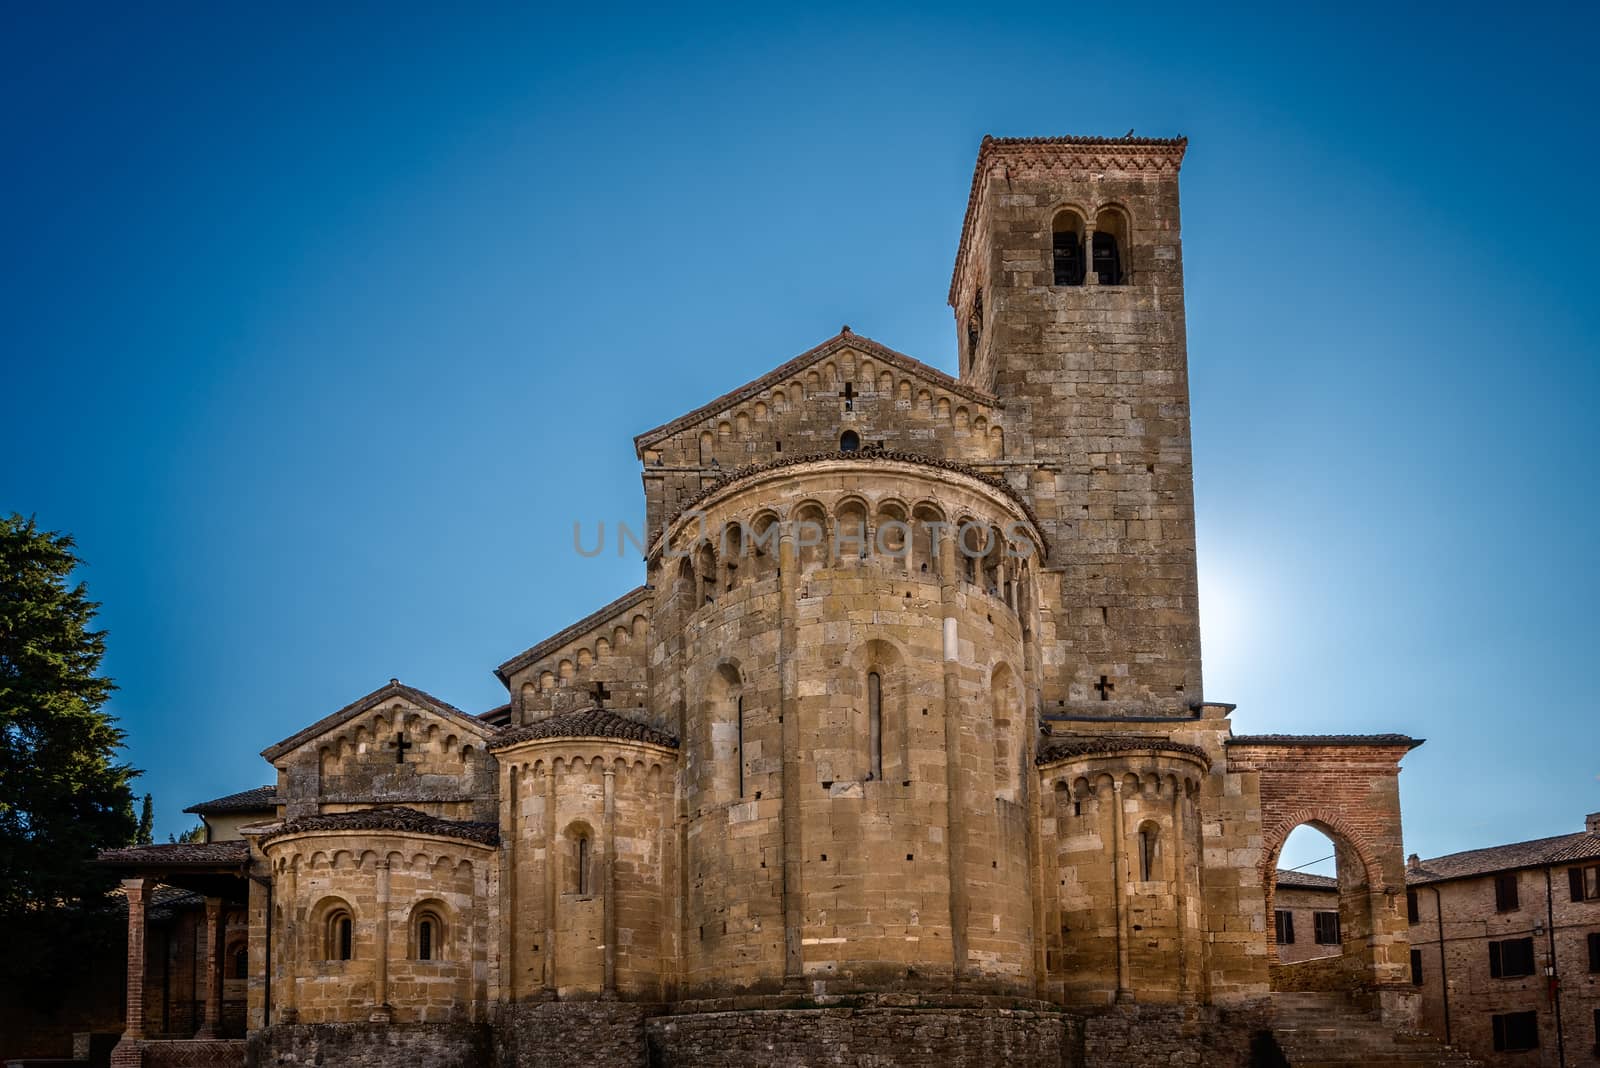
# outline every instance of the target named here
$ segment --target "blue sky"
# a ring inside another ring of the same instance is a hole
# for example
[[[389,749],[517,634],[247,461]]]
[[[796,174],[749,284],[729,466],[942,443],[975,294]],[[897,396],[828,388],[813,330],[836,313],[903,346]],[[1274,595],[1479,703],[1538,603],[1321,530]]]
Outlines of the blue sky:
[[[633,437],[830,336],[842,324],[953,372],[955,335],[944,298],[973,159],[982,134],[1188,134],[1184,220],[1207,697],[1238,703],[1239,731],[1404,731],[1429,739],[1403,774],[1407,847],[1427,855],[1571,830],[1600,805],[1593,684],[1597,600],[1594,401],[1600,364],[1592,193],[1596,138],[1593,10],[1454,6],[1446,16],[1346,5],[1281,12],[1121,6],[583,10],[559,18],[511,7],[166,5],[141,12],[102,4],[0,10],[0,129],[7,155],[0,219],[12,268],[0,293],[0,504],[77,535],[109,634],[115,703],[165,833],[182,829],[184,804],[269,780],[258,750],[395,676],[476,712],[504,699],[493,666],[641,580],[636,559],[575,559],[571,523],[641,519]]]

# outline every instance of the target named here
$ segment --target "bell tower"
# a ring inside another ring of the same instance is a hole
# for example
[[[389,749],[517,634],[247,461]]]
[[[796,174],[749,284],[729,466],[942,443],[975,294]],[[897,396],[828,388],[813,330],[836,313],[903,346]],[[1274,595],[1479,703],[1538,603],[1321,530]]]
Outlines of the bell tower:
[[[1189,409],[1178,185],[1187,139],[1065,137],[1012,139],[985,138],[979,153],[949,296],[957,320],[961,378],[996,395],[1005,406],[1005,474],[1031,501],[1051,544],[1042,577],[1041,635],[1044,711],[1086,716],[1185,715],[1202,697]]]

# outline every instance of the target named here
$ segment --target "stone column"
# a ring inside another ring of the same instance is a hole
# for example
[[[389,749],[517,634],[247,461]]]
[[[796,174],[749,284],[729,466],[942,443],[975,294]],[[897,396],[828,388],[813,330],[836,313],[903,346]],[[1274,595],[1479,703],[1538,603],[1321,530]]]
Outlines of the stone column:
[[[1112,785],[1114,882],[1113,891],[1117,923],[1117,1002],[1124,1003],[1133,1001],[1133,994],[1129,986],[1130,973],[1129,928],[1129,907],[1126,899],[1128,877],[1123,788],[1124,784],[1120,771]]]
[[[376,864],[376,898],[374,976],[374,1008],[368,1020],[375,1023],[388,1023],[392,1017],[392,1009],[388,1002],[389,907],[390,885],[390,866],[388,860],[378,860]]]
[[[1095,229],[1093,223],[1086,222],[1083,237],[1083,254],[1085,266],[1084,285],[1099,285],[1098,276],[1094,268],[1093,249]]]
[[[505,767],[503,833],[501,843],[501,876],[499,881],[500,899],[499,915],[500,919],[501,981],[506,991],[505,999],[514,1004],[517,998],[519,971],[516,931],[518,919],[516,892],[516,845],[519,833],[522,769],[517,764]]]
[[[556,776],[554,763],[547,759],[544,763],[545,780],[544,817],[545,860],[544,867],[545,929],[543,986],[546,993],[553,995],[557,988],[557,883],[557,869],[558,843],[556,839]]]
[[[281,882],[274,887],[272,908],[281,909],[281,922],[276,930],[278,945],[274,955],[274,965],[280,980],[280,990],[276,993],[277,1007],[275,1023],[294,1024],[298,1021],[296,965],[297,955],[303,942],[295,937],[297,929],[296,912],[297,903],[296,884],[298,858],[291,857],[281,873]]]
[[[803,927],[802,889],[803,853],[801,806],[801,765],[799,712],[796,706],[797,670],[796,600],[798,595],[799,563],[793,522],[780,529],[779,552],[779,660],[780,678],[779,713],[781,732],[781,827],[783,858],[782,891],[785,927],[784,987],[793,991],[804,988],[802,931]]]
[[[145,878],[132,878],[122,880],[128,907],[128,943],[125,1029],[122,1036],[124,1042],[135,1041],[145,1038],[146,905],[148,891],[153,881]]]
[[[967,891],[966,842],[961,742],[961,707],[959,683],[959,627],[956,610],[960,582],[964,573],[963,562],[958,559],[958,532],[953,527],[939,530],[938,553],[942,609],[943,671],[943,712],[946,759],[947,811],[947,843],[953,979],[959,984],[966,972],[968,936],[967,925],[969,906]]]
[[[602,835],[603,864],[602,881],[602,909],[603,965],[602,992],[605,997],[616,997],[616,938],[615,861],[615,768],[608,765],[603,769],[604,791]]]
[[[222,989],[223,946],[222,903],[220,897],[208,896],[204,898],[205,964],[205,988],[206,992],[203,1022],[195,1037],[202,1039],[217,1039],[220,1035],[220,1025]]]
[[[1186,824],[1184,808],[1187,799],[1186,782],[1181,775],[1175,782],[1172,816],[1173,824],[1172,847],[1177,938],[1178,991],[1181,999],[1192,1000],[1189,971],[1188,921],[1187,912],[1189,896],[1186,875]]]

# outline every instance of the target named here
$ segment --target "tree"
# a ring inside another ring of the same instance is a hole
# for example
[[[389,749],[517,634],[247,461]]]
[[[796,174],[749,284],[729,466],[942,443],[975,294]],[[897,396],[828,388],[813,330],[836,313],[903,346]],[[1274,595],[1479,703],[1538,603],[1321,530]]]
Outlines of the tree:
[[[203,821],[199,821],[193,827],[179,835],[169,834],[169,843],[180,844],[198,844],[206,842],[206,827]]]
[[[144,794],[135,837],[134,844],[139,845],[147,845],[153,843],[154,825],[153,800],[151,793]]]
[[[0,517],[0,918],[52,906],[98,906],[115,879],[92,863],[99,849],[130,844],[136,832],[130,783],[137,772],[116,758],[125,736],[104,706],[115,685],[98,673],[105,649],[105,631],[90,629],[98,604],[89,599],[83,582],[72,583],[72,574],[80,564],[70,535],[40,530],[32,518]]]

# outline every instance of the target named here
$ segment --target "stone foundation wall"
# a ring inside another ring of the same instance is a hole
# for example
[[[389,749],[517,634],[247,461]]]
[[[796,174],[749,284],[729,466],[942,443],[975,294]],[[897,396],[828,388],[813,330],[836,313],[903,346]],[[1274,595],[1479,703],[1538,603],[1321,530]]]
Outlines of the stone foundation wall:
[[[329,1023],[321,1024],[280,1025],[250,1035],[244,1063],[250,1068],[266,1068],[278,1065],[316,1065],[328,1068],[390,1068],[407,1065],[419,1068],[478,1068],[491,1063],[492,1042],[488,1026],[476,1024],[407,1024]]]
[[[703,1011],[666,1014],[662,1006],[610,1001],[525,1004],[503,1010],[493,1028],[475,1025],[331,1024],[285,1025],[251,1036],[248,1066],[316,1065],[320,1068],[386,1068],[395,1064],[431,1068],[741,1068],[807,1068],[824,1064],[841,1068],[1116,1068],[1131,1064],[1249,1068],[1253,1045],[1270,1040],[1270,1010],[1264,1005],[1227,1009],[1186,1006],[1122,1006],[1089,1016],[1066,1012],[1041,1002],[970,997],[929,1005],[889,998],[839,999],[830,1005],[804,1005],[763,998]]]
[[[646,1068],[645,1018],[651,1007],[632,1003],[610,1002],[556,1002],[518,1005],[503,1010],[497,1022],[493,1064],[501,1068],[588,1068],[593,1065],[608,1068]]]
[[[1266,1003],[1231,1009],[1191,1006],[1123,1006],[1083,1020],[1083,1042],[1075,1061],[1064,1062],[1076,1068],[1120,1068],[1127,1065],[1199,1066],[1206,1068],[1251,1068],[1258,1063],[1275,1064],[1268,1054],[1278,1049],[1271,1033],[1271,1009]]]
[[[1001,1065],[1053,1068],[1074,1066],[1079,1019],[1056,1011],[954,1008],[830,1008],[724,1012],[654,1017],[647,1022],[650,1068],[741,1068],[757,1064],[770,1068],[806,1068],[821,1064],[867,1068],[939,1065],[943,1068],[989,1068]]]

